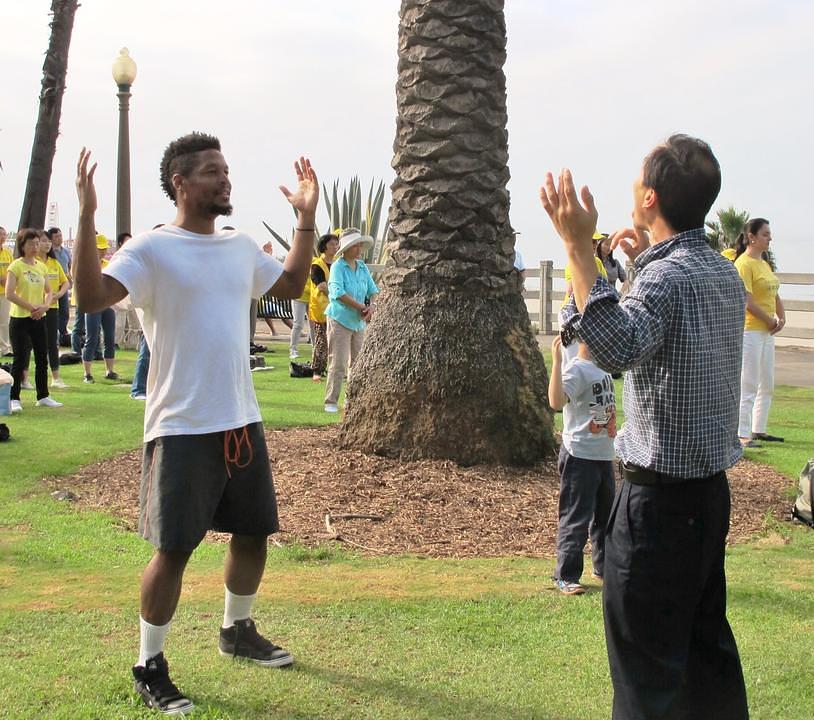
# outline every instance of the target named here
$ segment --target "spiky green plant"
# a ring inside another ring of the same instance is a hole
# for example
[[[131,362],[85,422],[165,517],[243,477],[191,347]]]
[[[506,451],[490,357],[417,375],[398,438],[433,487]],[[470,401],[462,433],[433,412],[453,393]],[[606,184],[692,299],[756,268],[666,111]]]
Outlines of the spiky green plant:
[[[380,180],[377,186],[375,180],[371,181],[364,207],[361,182],[358,176],[353,176],[347,188],[341,189],[338,179],[333,182],[330,194],[324,183],[322,196],[327,214],[327,228],[324,232],[330,232],[347,228],[358,228],[363,235],[368,235],[374,238],[374,245],[367,253],[364,259],[368,263],[383,264],[386,258],[386,239],[387,225],[382,226],[381,219],[385,190],[384,182]],[[290,243],[263,221],[264,226],[286,251],[290,250]],[[318,227],[316,237],[321,234]],[[294,231],[292,226],[291,237]]]

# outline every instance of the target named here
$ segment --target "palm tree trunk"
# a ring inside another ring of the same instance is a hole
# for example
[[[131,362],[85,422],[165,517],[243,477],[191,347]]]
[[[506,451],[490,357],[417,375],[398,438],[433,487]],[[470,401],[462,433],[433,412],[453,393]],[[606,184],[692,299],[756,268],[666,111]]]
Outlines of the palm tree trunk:
[[[348,387],[349,404],[341,434],[342,445],[395,457],[451,459],[462,464],[489,463],[529,464],[550,453],[553,446],[552,416],[547,403],[547,373],[533,334],[522,295],[522,280],[513,267],[514,233],[509,221],[505,77],[503,71],[506,42],[503,0],[402,0],[399,31],[398,114],[393,166],[397,173],[390,212],[389,257],[383,276],[383,292]]]
[[[42,88],[39,99],[39,109],[19,227],[43,228],[45,222],[50,181],[58,133],[67,69],[68,55],[75,13],[78,6],[77,0],[52,0],[51,11],[52,15],[50,40],[43,68]]]

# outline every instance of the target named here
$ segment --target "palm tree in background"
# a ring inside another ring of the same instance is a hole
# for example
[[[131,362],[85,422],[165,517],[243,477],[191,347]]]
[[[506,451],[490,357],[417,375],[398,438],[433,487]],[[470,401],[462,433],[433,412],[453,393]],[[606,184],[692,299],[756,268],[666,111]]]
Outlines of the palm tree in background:
[[[67,70],[68,55],[75,13],[78,6],[77,0],[52,0],[51,9],[52,18],[50,40],[43,67],[43,76],[39,102],[39,109],[22,209],[18,227],[43,227],[46,219],[48,194],[57,139]]]
[[[720,252],[727,248],[734,248],[737,240],[750,216],[749,212],[745,210],[738,210],[733,206],[716,211],[717,220],[706,221],[707,233],[711,246]]]
[[[348,386],[349,404],[339,440],[343,446],[401,458],[443,458],[466,464],[489,462],[527,465],[551,453],[553,446],[552,416],[547,401],[547,373],[530,325],[522,291],[522,278],[513,268],[515,235],[509,220],[506,84],[503,70],[506,54],[506,29],[502,0],[402,0],[399,24],[396,137],[392,164],[397,173],[389,215],[388,254],[378,306]]]

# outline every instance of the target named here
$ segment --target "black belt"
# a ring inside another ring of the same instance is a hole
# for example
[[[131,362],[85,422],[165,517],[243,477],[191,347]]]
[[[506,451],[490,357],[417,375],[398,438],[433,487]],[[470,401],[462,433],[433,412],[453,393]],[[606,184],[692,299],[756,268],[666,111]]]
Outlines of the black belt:
[[[641,485],[663,485],[690,482],[706,481],[717,477],[723,474],[721,471],[705,478],[697,478],[689,479],[668,475],[634,465],[628,465],[621,461],[619,463],[620,473],[624,479],[632,484]]]
[[[628,465],[621,461],[619,463],[620,473],[628,482],[638,485],[648,485],[671,484],[684,482],[685,479],[667,475],[634,465]]]

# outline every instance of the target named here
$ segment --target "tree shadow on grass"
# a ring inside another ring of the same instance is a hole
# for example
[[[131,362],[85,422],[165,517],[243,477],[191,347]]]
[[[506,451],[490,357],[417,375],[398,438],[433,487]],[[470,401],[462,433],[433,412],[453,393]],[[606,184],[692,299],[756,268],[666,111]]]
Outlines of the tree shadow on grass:
[[[554,720],[554,716],[538,709],[532,710],[527,707],[511,707],[504,705],[497,705],[482,698],[465,697],[457,694],[453,691],[445,692],[436,688],[430,688],[408,680],[385,679],[353,674],[307,664],[300,664],[299,669],[326,684],[338,687],[358,698],[383,699],[408,710],[409,717],[420,718],[464,718],[471,720],[482,718],[509,720]]]
[[[293,671],[305,674],[322,684],[326,692],[337,689],[347,700],[344,712],[334,710],[314,711],[279,706],[264,708],[264,712],[280,720],[328,720],[332,717],[389,717],[386,708],[373,708],[383,701],[396,708],[393,717],[405,716],[419,720],[446,720],[451,719],[482,720],[561,720],[562,716],[554,711],[527,707],[500,705],[478,698],[457,696],[453,691],[446,692],[421,686],[418,682],[401,681],[394,679],[381,679],[338,671],[298,661]],[[258,710],[255,702],[251,706],[232,701],[212,698],[198,706],[203,710],[215,711],[227,717],[244,718],[255,718]]]

